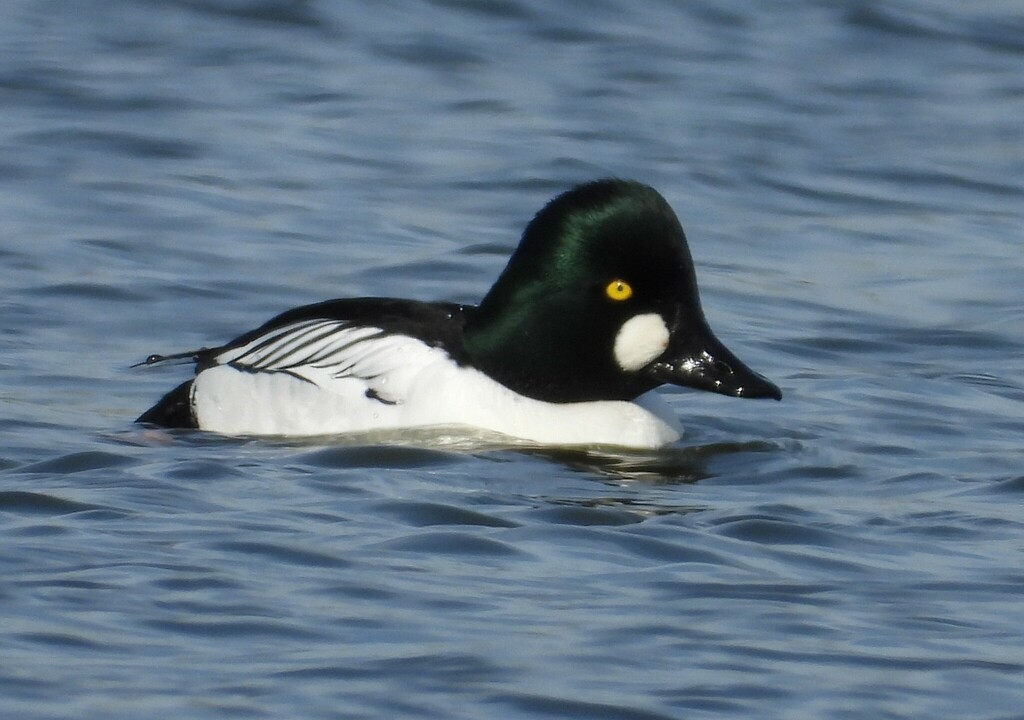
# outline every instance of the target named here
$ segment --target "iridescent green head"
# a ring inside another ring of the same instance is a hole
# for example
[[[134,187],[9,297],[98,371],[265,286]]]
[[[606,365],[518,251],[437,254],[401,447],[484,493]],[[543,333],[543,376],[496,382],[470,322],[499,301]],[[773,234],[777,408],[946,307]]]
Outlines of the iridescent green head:
[[[659,193],[642,183],[619,180],[602,180],[577,187],[551,201],[527,226],[521,241],[495,285],[467,323],[464,342],[472,363],[514,390],[533,398],[555,402],[633,398],[665,382],[744,397],[781,397],[778,388],[740,363],[711,333],[701,309],[693,265],[684,232],[673,210]]]

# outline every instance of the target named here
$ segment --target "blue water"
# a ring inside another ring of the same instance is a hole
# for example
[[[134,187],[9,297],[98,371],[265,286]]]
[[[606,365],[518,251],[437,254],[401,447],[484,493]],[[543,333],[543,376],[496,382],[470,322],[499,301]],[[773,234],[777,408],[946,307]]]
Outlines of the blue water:
[[[6,718],[599,718],[610,720],[669,718],[1020,718],[1024,712],[1024,380],[1024,12],[1018,2],[961,3],[950,0],[706,2],[156,0],[73,3],[17,0],[0,5],[0,712]],[[339,296],[387,295],[474,302],[489,288],[528,218],[550,197],[577,182],[613,174],[655,184],[676,208],[689,235],[710,324],[742,359],[783,386],[783,403],[745,402],[677,390],[663,392],[689,428],[682,441],[660,452],[611,454],[243,440],[141,431],[130,421],[185,375],[185,369],[128,369],[147,355],[221,343],[291,306]]]

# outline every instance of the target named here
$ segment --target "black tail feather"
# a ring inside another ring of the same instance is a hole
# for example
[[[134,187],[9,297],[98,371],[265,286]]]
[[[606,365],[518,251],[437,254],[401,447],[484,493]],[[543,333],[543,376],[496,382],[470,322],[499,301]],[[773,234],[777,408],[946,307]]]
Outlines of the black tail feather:
[[[139,417],[135,422],[146,423],[169,428],[197,428],[191,404],[191,396],[192,380],[188,380],[170,391],[153,406]]]
[[[171,363],[178,364],[197,363],[201,355],[206,352],[206,348],[169,355],[152,354],[148,356],[142,361],[134,364],[129,367],[134,368],[145,366],[151,366],[156,364]]]

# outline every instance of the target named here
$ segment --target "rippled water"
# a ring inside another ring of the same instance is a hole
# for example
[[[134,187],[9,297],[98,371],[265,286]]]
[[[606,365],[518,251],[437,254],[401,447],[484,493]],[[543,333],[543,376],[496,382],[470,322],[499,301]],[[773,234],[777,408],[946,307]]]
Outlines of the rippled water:
[[[165,0],[74,3],[16,0],[0,7],[0,692],[4,717],[31,718],[1019,718],[1024,704],[1024,473],[1020,455],[1024,426],[1024,254],[1024,15],[1017,2],[665,2]],[[576,182],[612,174],[654,183],[676,207],[689,234],[710,323],[738,355],[784,387],[780,405],[664,391],[689,428],[685,439],[659,453],[611,454],[434,445],[426,437],[405,448],[372,439],[283,443],[143,432],[130,422],[184,371],[127,368],[147,355],[222,342],[290,306],[331,297],[374,294],[474,302],[500,270],[523,224],[546,199]]]

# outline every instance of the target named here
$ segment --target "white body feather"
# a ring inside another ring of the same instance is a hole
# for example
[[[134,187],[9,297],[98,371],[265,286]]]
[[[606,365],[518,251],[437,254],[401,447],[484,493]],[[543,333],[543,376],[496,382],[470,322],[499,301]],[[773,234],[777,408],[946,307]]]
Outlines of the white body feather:
[[[594,444],[644,448],[658,447],[679,438],[682,432],[675,418],[659,400],[648,395],[636,402],[602,401],[558,404],[539,401],[517,394],[474,368],[458,366],[444,350],[432,347],[417,339],[334,320],[308,320],[272,330],[247,344],[215,356],[215,366],[200,371],[193,384],[192,404],[198,427],[230,435],[315,435],[436,426],[468,426],[542,444]]]

